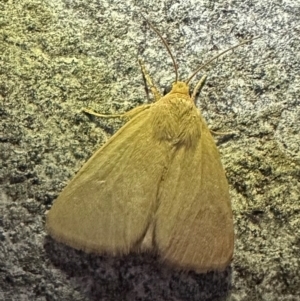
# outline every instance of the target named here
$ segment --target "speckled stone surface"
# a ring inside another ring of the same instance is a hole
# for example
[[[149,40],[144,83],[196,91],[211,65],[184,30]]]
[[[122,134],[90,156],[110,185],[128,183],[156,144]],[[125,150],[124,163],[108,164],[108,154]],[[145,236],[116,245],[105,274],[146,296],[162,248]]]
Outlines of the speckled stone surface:
[[[300,54],[300,1],[249,1],[176,1],[42,0],[1,0],[0,6],[0,300],[74,301],[85,300],[168,300],[293,301],[300,300]],[[82,113],[81,108],[85,106],[104,113],[124,112],[147,101],[144,85],[137,58],[142,58],[155,81],[161,88],[175,80],[171,61],[157,36],[146,25],[138,12],[143,12],[164,35],[177,58],[181,77],[186,78],[202,62],[244,39],[259,35],[261,38],[226,55],[206,69],[208,81],[196,103],[212,130],[219,131],[234,131],[235,135],[215,137],[230,185],[236,237],[234,260],[225,272],[200,275],[175,271],[161,264],[150,254],[132,254],[122,258],[102,257],[85,254],[55,242],[46,236],[44,229],[45,213],[62,189],[94,151],[108,139],[122,124],[120,120],[92,118]]]

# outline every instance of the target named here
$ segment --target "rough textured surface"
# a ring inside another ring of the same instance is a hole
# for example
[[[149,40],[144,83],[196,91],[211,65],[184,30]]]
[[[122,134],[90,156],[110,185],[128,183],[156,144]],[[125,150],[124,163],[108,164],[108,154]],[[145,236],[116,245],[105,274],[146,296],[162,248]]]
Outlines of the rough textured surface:
[[[27,0],[2,0],[0,4],[0,212],[0,300],[230,300],[234,301],[273,300],[300,300],[300,108],[300,48],[299,35],[300,7],[298,1],[200,1],[159,1],[59,0],[55,1]],[[132,255],[122,258],[90,256],[59,244],[46,237],[44,230],[44,215],[67,182],[87,159],[122,124],[117,120],[107,120],[92,118],[81,113],[81,107],[90,107],[103,113],[124,112],[146,101],[144,86],[137,60],[141,56],[157,84],[162,87],[171,83],[174,77],[171,61],[157,36],[147,26],[139,15],[141,11],[151,20],[167,39],[178,61],[181,76],[185,78],[203,61],[245,38],[261,35],[260,39],[223,57],[209,67],[207,84],[200,96],[198,105],[211,128],[217,131],[235,131],[235,135],[216,137],[229,182],[235,221],[236,243],[233,263],[226,272],[203,275],[173,271],[162,265],[150,255]]]

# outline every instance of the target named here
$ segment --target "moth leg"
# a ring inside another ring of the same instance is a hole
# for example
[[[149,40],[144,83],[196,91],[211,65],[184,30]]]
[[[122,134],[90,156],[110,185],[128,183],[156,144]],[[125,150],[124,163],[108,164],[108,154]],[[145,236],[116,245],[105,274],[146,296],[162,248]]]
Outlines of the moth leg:
[[[94,111],[87,108],[82,108],[82,111],[85,113],[99,117],[106,118],[120,118],[124,117],[125,114],[113,114],[109,115],[101,114],[94,112]]]
[[[121,114],[111,114],[105,115],[107,114],[101,114],[97,113],[92,110],[85,108],[82,109],[83,112],[88,114],[93,115],[97,117],[106,118],[126,118],[131,119],[137,115],[141,112],[150,107],[149,103],[145,105],[142,105],[132,109],[132,110],[129,111]]]
[[[205,83],[207,76],[205,75],[203,75],[195,87],[192,94],[191,98],[194,103],[195,103],[195,100],[197,95],[202,89]]]
[[[238,133],[237,131],[223,132],[216,131],[210,130],[210,133],[217,136],[232,135],[234,135]]]
[[[151,78],[146,69],[143,62],[139,59],[138,61],[140,65],[143,75],[146,84],[146,88],[148,84],[149,88],[150,86],[151,91],[154,96],[155,102],[159,100],[162,96],[158,89],[156,87],[153,83]]]

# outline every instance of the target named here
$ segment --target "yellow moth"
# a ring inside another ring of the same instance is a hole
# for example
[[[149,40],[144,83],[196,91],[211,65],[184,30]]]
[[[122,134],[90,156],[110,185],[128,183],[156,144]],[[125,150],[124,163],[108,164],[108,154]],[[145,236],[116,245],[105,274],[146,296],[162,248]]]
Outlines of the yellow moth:
[[[155,97],[155,103],[140,106],[123,115],[129,121],[116,133],[88,160],[55,201],[46,218],[46,227],[49,234],[58,241],[80,250],[101,254],[126,254],[132,251],[140,251],[149,250],[157,253],[162,260],[179,269],[206,272],[212,270],[224,270],[231,261],[234,247],[234,237],[233,220],[228,185],[216,146],[209,130],[195,104],[195,97],[204,84],[205,76],[197,84],[191,96],[189,92],[189,82],[199,70],[212,61],[198,68],[186,82],[178,81],[177,66],[166,42],[156,29],[149,23],[162,40],[171,56],[175,67],[176,79],[170,92],[162,97],[142,66],[145,78]],[[246,41],[219,54],[215,59],[226,52],[249,41]]]

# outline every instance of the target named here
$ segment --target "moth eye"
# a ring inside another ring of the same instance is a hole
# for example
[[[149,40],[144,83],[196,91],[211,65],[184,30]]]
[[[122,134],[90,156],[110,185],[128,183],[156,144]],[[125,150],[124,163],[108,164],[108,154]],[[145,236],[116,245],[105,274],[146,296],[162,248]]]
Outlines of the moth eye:
[[[164,86],[163,95],[164,96],[170,92],[171,92],[172,88],[172,86],[170,85],[166,86]]]

